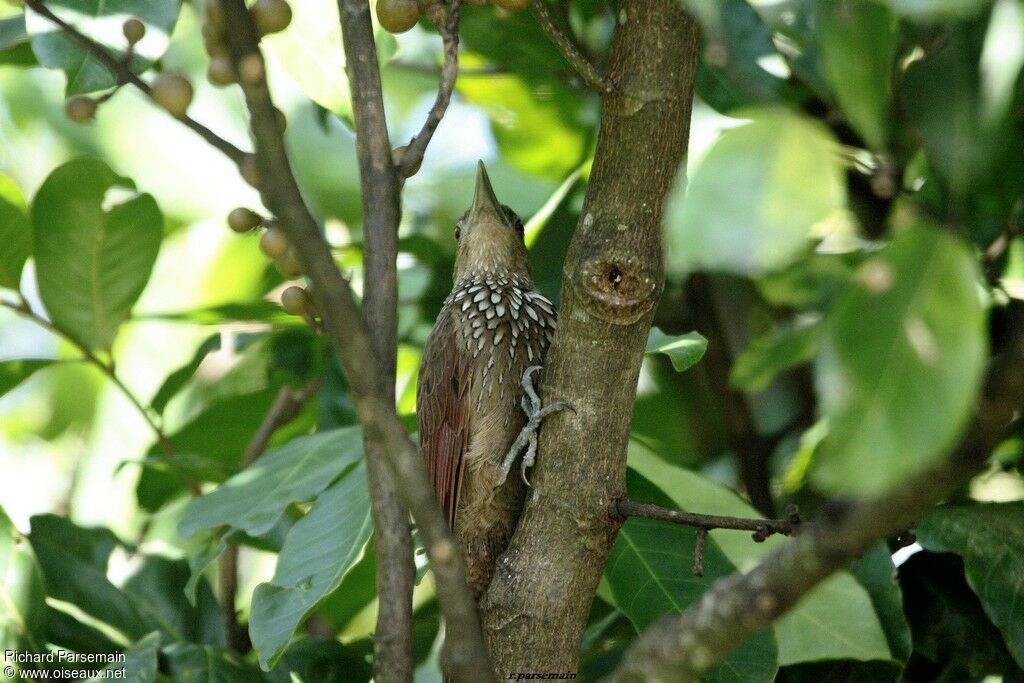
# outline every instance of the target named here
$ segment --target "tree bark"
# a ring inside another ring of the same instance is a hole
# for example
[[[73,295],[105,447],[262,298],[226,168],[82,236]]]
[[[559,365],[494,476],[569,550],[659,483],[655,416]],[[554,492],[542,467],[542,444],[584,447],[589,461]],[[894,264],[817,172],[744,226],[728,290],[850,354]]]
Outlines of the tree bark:
[[[363,0],[340,0],[338,5],[352,96],[358,158],[360,171],[363,218],[365,284],[362,311],[377,365],[380,394],[394,404],[397,348],[397,233],[401,215],[399,178],[394,167],[384,108],[376,50],[368,3]],[[384,441],[367,430],[364,437],[375,541],[376,577],[379,605],[374,640],[374,679],[383,683],[401,683],[413,679],[412,600],[415,575],[412,535],[409,512],[401,501],[387,466]]]
[[[624,0],[618,4],[617,29],[612,43],[607,80],[611,89],[603,95],[601,127],[592,173],[579,224],[567,255],[558,330],[546,360],[545,401],[566,400],[576,409],[549,418],[542,431],[532,491],[510,546],[501,560],[481,607],[486,632],[499,679],[515,672],[575,672],[581,635],[619,524],[610,516],[611,502],[625,494],[626,449],[637,380],[649,328],[664,280],[660,231],[664,199],[686,154],[699,43],[698,26],[674,0]]]

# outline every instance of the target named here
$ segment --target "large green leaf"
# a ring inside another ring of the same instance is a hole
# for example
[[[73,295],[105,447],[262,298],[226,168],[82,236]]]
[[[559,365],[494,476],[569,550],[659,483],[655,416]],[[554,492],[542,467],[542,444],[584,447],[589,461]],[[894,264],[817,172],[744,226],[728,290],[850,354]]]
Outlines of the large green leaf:
[[[775,635],[778,642],[779,663],[792,663],[833,659],[887,660],[891,657],[885,635],[873,608],[871,597],[848,572],[842,572],[811,592],[776,623]],[[645,450],[630,446],[629,465],[651,481],[657,481],[659,489],[671,498],[669,506],[712,514],[752,518],[760,515],[734,492],[691,471],[671,465]],[[752,542],[749,533],[729,530],[712,530],[709,535],[731,563],[742,571],[747,571],[780,544],[788,542],[784,537],[774,536],[761,543]],[[856,642],[850,642],[849,634],[854,631]],[[842,602],[843,608],[834,608]]]
[[[90,683],[99,683],[110,679],[124,680],[130,683],[152,683],[157,680],[158,661],[157,656],[160,639],[160,633],[153,632],[136,642],[124,651],[124,662],[114,662],[103,668],[111,674],[89,678]]]
[[[145,287],[156,259],[162,236],[163,221],[155,200],[149,194],[135,194],[127,199],[123,199],[123,190],[134,191],[131,180],[118,177],[103,161],[82,158],[69,162],[53,171],[39,190],[33,203],[34,253],[40,295],[54,324],[90,348],[110,349],[118,328]]]
[[[817,321],[809,322],[803,321],[796,324],[780,327],[763,336],[756,338],[736,359],[730,372],[730,382],[736,387],[748,393],[755,393],[767,387],[778,373],[784,370],[809,361],[813,358],[818,348],[822,325]]]
[[[909,125],[922,143],[930,163],[958,196],[966,196],[979,180],[989,157],[991,142],[984,133],[980,114],[979,91],[981,84],[981,75],[978,64],[980,52],[976,31],[962,25],[949,29],[941,44],[923,58],[915,61],[908,66],[899,86],[901,103],[906,112]]]
[[[652,520],[631,518],[622,526],[609,559],[605,576],[616,604],[640,632],[664,614],[671,612],[681,613],[703,595],[715,580],[736,570],[712,539],[707,540],[703,555],[704,576],[696,577],[692,572],[696,533],[694,529]],[[775,641],[771,629],[759,633],[737,649],[707,680],[745,682],[774,680],[778,667]],[[671,502],[662,491],[634,472],[630,472],[628,486],[632,499],[670,506]]]
[[[645,354],[661,353],[669,357],[675,370],[679,372],[685,371],[700,361],[706,351],[708,342],[703,336],[696,332],[692,332],[682,335],[668,335],[657,327],[650,329]]]
[[[897,580],[897,570],[886,543],[879,543],[868,551],[856,562],[851,566],[850,570],[857,582],[867,591],[883,629],[891,654],[895,660],[905,663],[910,656],[912,648],[912,636],[905,616],[902,593]]]
[[[811,597],[803,600],[793,609],[775,623],[775,629],[779,644],[779,662],[782,666],[802,662],[836,659],[848,659],[864,661],[890,658],[890,651],[870,598],[849,573],[841,572],[832,576],[816,587]]]
[[[1009,681],[1019,678],[1021,669],[1008,651],[1001,633],[990,621],[978,598],[968,585],[964,575],[964,564],[956,554],[922,551],[915,554],[899,567],[899,576],[905,600],[905,611],[912,630],[914,653],[911,661],[927,661],[928,680],[945,681],[968,681],[984,679],[986,674],[1003,674],[1000,678]]]
[[[41,571],[31,547],[25,537],[18,532],[4,510],[0,507],[0,652],[11,650],[41,652],[45,650],[46,641],[44,627],[46,604]]]
[[[254,536],[268,532],[282,516],[286,508],[294,503],[312,500],[362,457],[361,429],[348,427],[295,439],[282,446],[269,450],[251,467],[239,473],[211,492],[191,501],[183,514],[179,529],[183,536],[190,536],[200,529],[227,526]]]
[[[852,125],[863,137],[872,149],[881,150],[887,142],[890,117],[890,92],[891,76],[897,41],[897,20],[886,7],[871,0],[826,0],[818,6],[819,47],[826,76],[840,106]]]
[[[48,596],[74,605],[84,613],[118,631],[131,642],[141,638],[156,628],[143,617],[135,602],[112,584],[106,574],[108,557],[118,542],[108,530],[86,529],[76,526],[68,519],[54,515],[39,515],[32,518],[30,540],[43,572]]]
[[[339,587],[346,573],[361,556],[372,529],[369,498],[364,469],[359,465],[319,496],[307,515],[292,528],[285,540],[275,573],[269,583],[260,584],[253,594],[249,633],[262,665],[267,670],[274,666],[283,653],[296,629],[324,598]]]
[[[352,108],[350,92],[345,66],[346,60],[339,28],[338,3],[334,0],[305,0],[291,3],[292,21],[284,31],[266,36],[264,41],[270,52],[294,80],[302,92],[322,107],[337,114],[347,121],[352,119]]]
[[[208,583],[201,581],[197,584],[195,605],[188,601],[185,590],[190,578],[190,569],[186,561],[146,555],[142,558],[142,562],[125,582],[121,590],[132,599],[138,610],[168,638],[182,642],[198,642],[222,646],[226,644],[223,615]]]
[[[175,643],[163,649],[162,654],[166,659],[173,683],[261,683],[265,680],[258,670],[235,653],[225,649],[188,643]]]
[[[679,174],[670,196],[666,218],[667,265],[678,274],[700,267],[749,275],[782,267],[810,245],[811,227],[844,205],[845,193],[842,164],[830,134],[816,122],[791,113],[772,111],[750,112],[753,122],[724,132],[697,167],[688,184],[684,173]],[[737,200],[737,191],[742,192],[742,200]]]
[[[820,485],[832,491],[870,493],[894,484],[932,460],[941,457],[959,433],[973,404],[986,357],[985,314],[977,292],[978,272],[973,256],[956,238],[926,227],[918,227],[898,235],[889,247],[865,264],[859,287],[855,287],[838,303],[825,337],[815,374],[823,415],[829,419],[829,434],[814,464],[813,476]]]
[[[140,73],[153,64],[165,51],[180,9],[180,0],[47,0],[46,5],[52,12],[82,33],[105,47],[114,56],[123,58],[128,45],[121,29],[126,19],[134,16],[146,25],[146,34],[133,48],[132,69]],[[49,20],[26,7],[26,27],[32,38],[32,49],[41,64],[50,68],[63,70],[67,75],[67,94],[84,93],[110,88],[116,85],[116,80],[106,67],[63,33]]]
[[[39,370],[56,362],[48,359],[21,359],[23,360],[0,361],[0,396],[6,394]]]
[[[0,251],[0,287],[18,290],[24,264],[31,252],[32,234],[24,199],[21,192],[11,179],[0,173],[0,245],[4,245]]]
[[[968,582],[992,621],[1001,631],[1011,654],[1020,666],[1024,668],[1024,502],[941,506],[935,509],[919,522],[915,529],[920,543],[927,549],[936,552],[952,552],[963,557]]]

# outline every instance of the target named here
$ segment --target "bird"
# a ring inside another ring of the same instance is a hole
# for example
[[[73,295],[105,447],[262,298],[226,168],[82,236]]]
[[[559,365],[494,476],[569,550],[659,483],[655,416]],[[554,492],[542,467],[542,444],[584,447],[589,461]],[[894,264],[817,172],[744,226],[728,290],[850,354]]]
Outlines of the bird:
[[[560,401],[544,407],[533,387],[534,376],[541,367],[555,330],[556,312],[553,303],[535,288],[531,275],[522,221],[512,209],[498,201],[482,160],[478,163],[473,203],[457,223],[454,233],[457,244],[453,284],[424,347],[417,386],[417,413],[421,453],[440,505],[466,561],[467,579],[475,599],[479,602],[493,575],[497,560],[508,545],[523,506],[528,484],[526,473],[536,457],[537,429],[544,416],[568,406]],[[526,450],[519,477],[508,475],[516,457],[524,446]]]

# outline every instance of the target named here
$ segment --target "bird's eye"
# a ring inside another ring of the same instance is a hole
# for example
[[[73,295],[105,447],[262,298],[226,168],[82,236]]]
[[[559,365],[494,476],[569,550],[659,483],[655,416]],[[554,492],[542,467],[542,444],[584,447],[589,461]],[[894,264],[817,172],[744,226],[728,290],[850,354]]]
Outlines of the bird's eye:
[[[455,239],[458,241],[460,238],[461,232],[461,228],[458,226],[456,226],[454,234]]]

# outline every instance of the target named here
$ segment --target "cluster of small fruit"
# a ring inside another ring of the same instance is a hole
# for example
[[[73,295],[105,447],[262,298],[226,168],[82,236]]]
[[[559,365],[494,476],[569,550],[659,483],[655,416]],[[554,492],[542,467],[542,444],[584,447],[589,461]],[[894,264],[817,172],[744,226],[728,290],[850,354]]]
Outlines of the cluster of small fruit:
[[[219,0],[207,0],[205,4],[205,19],[202,32],[205,46],[211,58],[207,74],[209,81],[219,87],[238,82],[249,85],[257,85],[263,82],[265,74],[262,58],[257,54],[247,55],[241,59],[236,72],[224,33],[224,20]],[[193,86],[185,76],[173,73],[161,73],[151,82],[149,94],[153,101],[177,118],[184,118],[194,96]],[[250,9],[254,25],[261,36],[281,31],[289,25],[292,15],[290,7],[285,0],[257,0]],[[93,119],[99,106],[111,96],[113,92],[97,97],[76,94],[66,100],[65,109],[68,118],[77,123],[85,123]],[[130,18],[123,23],[123,33],[128,45],[124,66],[129,67],[133,48],[146,34],[145,24],[137,18]],[[282,129],[285,124],[280,114]]]
[[[261,252],[271,260],[282,275],[289,278],[297,277],[303,275],[303,269],[294,249],[290,244],[283,230],[272,221],[247,208],[239,207],[230,212],[227,219],[229,228],[239,234],[248,233],[261,227],[265,229],[260,239],[259,245]],[[318,315],[311,297],[303,287],[293,284],[282,291],[280,297],[281,306],[288,313],[303,317],[311,327],[317,328],[316,319]]]
[[[378,21],[383,28],[392,33],[400,33],[410,30],[419,20],[429,6],[436,4],[440,0],[377,0],[376,11]],[[530,5],[533,0],[490,0],[496,7],[509,12],[514,12],[524,9]],[[486,4],[489,0],[464,0],[464,4],[479,5]]]

